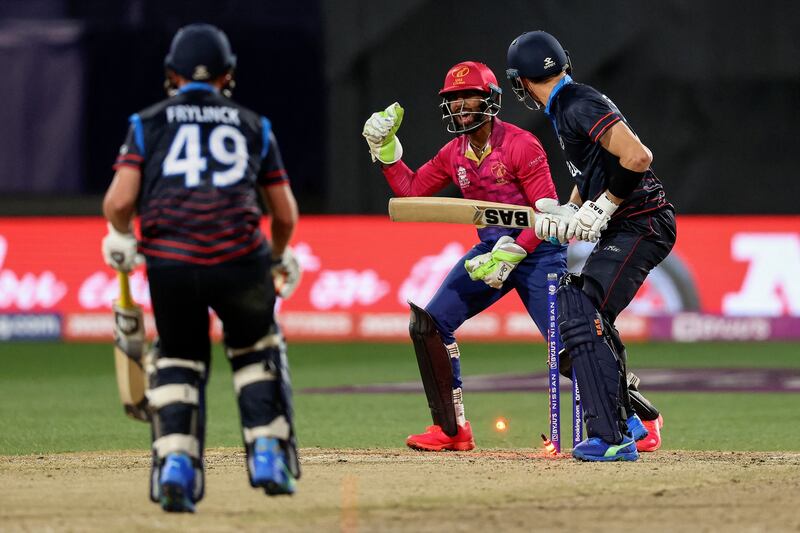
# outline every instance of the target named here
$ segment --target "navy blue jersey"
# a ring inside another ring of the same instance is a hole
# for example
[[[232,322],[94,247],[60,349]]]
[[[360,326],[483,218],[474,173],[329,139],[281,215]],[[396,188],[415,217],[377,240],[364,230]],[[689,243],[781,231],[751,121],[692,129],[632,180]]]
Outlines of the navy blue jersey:
[[[216,265],[252,254],[268,254],[268,244],[259,228],[262,213],[258,199],[259,187],[288,182],[274,134],[267,119],[221,95],[208,84],[192,83],[183,87],[178,94],[131,116],[131,125],[114,167],[131,166],[142,171],[142,183],[137,205],[141,221],[141,250],[147,258],[149,266],[180,264]]]
[[[599,140],[613,125],[620,121],[631,127],[614,103],[606,96],[589,86],[573,82],[568,75],[554,89],[545,111],[553,124],[570,173],[575,181],[582,201],[596,200],[609,186],[608,158],[612,156],[601,145]],[[623,202],[613,215],[613,219],[627,218],[669,206],[661,183],[652,170],[648,169],[637,187]]]

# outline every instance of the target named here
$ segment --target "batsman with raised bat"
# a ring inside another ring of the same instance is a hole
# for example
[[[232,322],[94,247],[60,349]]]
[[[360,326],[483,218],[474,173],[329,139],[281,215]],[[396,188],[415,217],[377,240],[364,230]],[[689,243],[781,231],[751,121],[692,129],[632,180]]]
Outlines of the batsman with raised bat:
[[[152,431],[152,469],[150,479],[150,498],[168,512],[193,512],[204,493],[205,388],[209,377],[211,352],[209,307],[223,322],[224,344],[233,372],[233,383],[238,403],[249,483],[270,495],[293,494],[300,473],[292,411],[292,394],[284,341],[276,325],[273,313],[276,295],[289,296],[299,278],[299,266],[288,247],[299,213],[269,120],[229,99],[236,61],[226,35],[214,26],[194,23],[177,31],[165,60],[167,98],[131,116],[129,130],[114,167],[116,172],[102,205],[109,229],[101,247],[106,264],[122,272],[130,272],[138,263],[139,251],[144,254],[159,343],[148,366],[148,384],[144,394]],[[260,193],[271,215],[271,242],[261,233]],[[141,242],[133,235],[132,222],[137,212],[141,221]]]
[[[363,132],[374,161],[379,162],[386,179],[397,197],[431,196],[453,182],[459,187],[464,198],[532,207],[537,200],[549,199],[557,204],[557,197],[546,156],[539,140],[532,134],[497,118],[501,105],[501,91],[494,74],[485,64],[465,60],[449,69],[439,92],[443,99],[440,108],[447,131],[455,135],[432,159],[413,172],[401,159],[403,150],[396,134],[403,118],[403,109],[397,102],[366,120]],[[459,348],[453,333],[463,322],[487,308],[510,291],[516,291],[543,336],[547,327],[547,274],[566,272],[566,245],[544,242],[530,229],[485,227],[478,230],[478,242],[452,269],[425,309],[411,304],[410,331],[434,424],[421,433],[408,436],[406,445],[421,450],[469,450],[475,447],[472,431],[464,411]]]
[[[619,314],[631,301],[651,270],[668,255],[676,240],[674,209],[667,199],[662,184],[651,168],[652,154],[633,131],[620,111],[609,98],[590,86],[575,82],[571,76],[572,65],[569,56],[555,37],[541,30],[521,34],[509,45],[507,76],[518,99],[531,109],[542,110],[552,123],[575,184],[568,204],[563,206],[544,200],[537,202],[536,232],[539,237],[567,242],[571,238],[597,243],[580,274],[570,274],[562,278],[558,291],[559,328],[565,350],[578,378],[588,438],[574,448],[573,457],[588,461],[637,460],[639,451],[653,451],[661,445],[660,429],[664,421],[658,410],[637,392],[638,380],[627,372],[627,357],[625,347],[614,325]],[[634,410],[642,419],[629,418]]]

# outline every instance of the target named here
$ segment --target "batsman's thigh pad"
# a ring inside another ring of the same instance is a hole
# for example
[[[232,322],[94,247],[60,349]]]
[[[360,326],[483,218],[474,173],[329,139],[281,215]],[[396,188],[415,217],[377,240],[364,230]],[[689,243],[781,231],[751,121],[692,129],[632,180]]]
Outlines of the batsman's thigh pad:
[[[152,363],[149,388],[146,393],[152,424],[152,463],[150,496],[153,501],[157,502],[159,498],[159,481],[161,468],[167,455],[173,453],[182,453],[190,456],[195,472],[195,484],[193,488],[192,501],[196,502],[203,498],[204,488],[203,453],[205,418],[205,387],[206,365],[200,361],[188,359],[157,356]]]
[[[252,346],[241,348],[227,347],[226,352],[230,360],[233,372],[233,379],[241,417],[243,438],[248,460],[248,470],[252,484],[252,474],[249,458],[252,454],[254,441],[260,437],[273,437],[280,441],[286,456],[288,468],[296,480],[301,475],[293,421],[292,389],[285,342],[276,325]]]
[[[590,437],[599,437],[610,443],[620,442],[623,437],[620,427],[621,401],[620,394],[620,382],[622,374],[617,356],[607,341],[603,329],[603,320],[590,300],[581,290],[578,276],[568,275],[563,278],[557,294],[559,328],[565,349],[569,352],[580,389],[587,431]]]
[[[450,354],[442,340],[432,317],[423,309],[408,301],[411,308],[409,331],[413,344],[424,388],[434,423],[442,428],[443,432],[452,437],[458,432],[455,410],[453,402],[453,372]]]

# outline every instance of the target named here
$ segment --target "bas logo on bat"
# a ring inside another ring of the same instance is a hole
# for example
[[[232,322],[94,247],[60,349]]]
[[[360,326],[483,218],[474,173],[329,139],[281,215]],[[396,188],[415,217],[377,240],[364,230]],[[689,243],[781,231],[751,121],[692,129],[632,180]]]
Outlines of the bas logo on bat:
[[[501,223],[508,225],[512,224],[519,226],[531,226],[529,219],[529,213],[525,210],[513,210],[490,208],[486,208],[484,211],[484,219],[487,224],[496,225]]]
[[[119,312],[115,312],[115,320],[117,327],[122,334],[127,335],[131,335],[139,329],[139,317],[134,313],[128,313],[117,311]]]

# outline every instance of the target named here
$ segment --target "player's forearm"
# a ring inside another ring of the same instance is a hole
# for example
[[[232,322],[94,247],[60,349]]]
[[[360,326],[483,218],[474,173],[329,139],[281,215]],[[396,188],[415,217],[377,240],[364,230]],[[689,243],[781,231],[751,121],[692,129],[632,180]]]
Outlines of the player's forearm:
[[[576,205],[580,206],[584,203],[581,197],[577,186],[574,186],[572,191],[570,195],[569,202],[573,203]]]
[[[430,196],[444,188],[449,180],[447,175],[438,171],[431,162],[427,163],[414,172],[401,160],[391,165],[382,165],[382,170],[387,182],[396,196],[404,197],[413,196]]]

